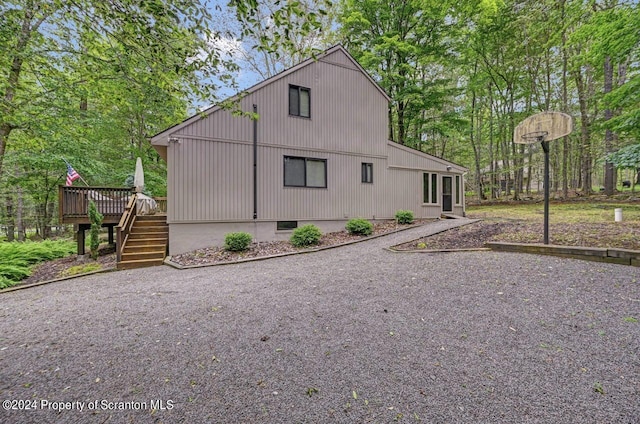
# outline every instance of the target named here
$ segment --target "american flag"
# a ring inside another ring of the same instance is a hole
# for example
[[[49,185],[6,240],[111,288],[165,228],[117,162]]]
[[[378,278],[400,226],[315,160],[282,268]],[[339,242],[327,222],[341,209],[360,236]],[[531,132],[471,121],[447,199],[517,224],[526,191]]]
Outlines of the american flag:
[[[67,169],[66,186],[72,186],[73,182],[74,181],[80,178],[80,176],[72,167],[68,162],[67,164]]]

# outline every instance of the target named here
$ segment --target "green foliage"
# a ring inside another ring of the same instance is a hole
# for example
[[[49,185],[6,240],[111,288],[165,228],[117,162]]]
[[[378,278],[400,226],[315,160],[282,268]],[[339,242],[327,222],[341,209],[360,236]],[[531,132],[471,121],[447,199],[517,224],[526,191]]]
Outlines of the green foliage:
[[[367,236],[372,234],[373,230],[373,225],[368,220],[360,218],[356,218],[348,221],[346,225],[346,228],[349,233],[352,234]]]
[[[408,210],[398,210],[395,215],[396,221],[400,224],[409,224],[413,223],[414,219],[414,215],[412,211]]]
[[[0,288],[10,287],[12,280],[16,282],[21,280],[29,276],[30,272],[28,267],[23,266],[7,265],[0,265]]]
[[[42,242],[28,242],[20,243],[16,242],[8,243],[0,243],[0,289],[12,286],[30,274],[30,267],[40,262],[51,260],[67,256],[75,252],[75,243],[67,241],[55,241],[47,240]]]
[[[86,264],[76,265],[64,270],[60,274],[61,277],[68,277],[88,273],[96,271],[102,269],[102,265],[99,263],[88,263]]]
[[[90,231],[90,244],[91,256],[94,260],[97,259],[99,251],[98,252],[100,241],[99,236],[102,223],[103,219],[103,215],[98,211],[96,206],[94,202],[90,200],[88,213],[91,224]]]
[[[635,143],[637,144],[632,144],[620,149],[620,150],[607,156],[607,160],[613,163],[615,167],[620,168],[640,168],[640,143]]]
[[[312,224],[308,224],[294,230],[292,235],[290,239],[291,244],[296,247],[305,247],[317,244],[321,238],[322,234],[318,227]]]
[[[244,232],[236,232],[234,233],[230,233],[225,236],[225,241],[224,248],[228,251],[237,252],[246,250],[250,244],[252,240],[252,235],[248,233]]]

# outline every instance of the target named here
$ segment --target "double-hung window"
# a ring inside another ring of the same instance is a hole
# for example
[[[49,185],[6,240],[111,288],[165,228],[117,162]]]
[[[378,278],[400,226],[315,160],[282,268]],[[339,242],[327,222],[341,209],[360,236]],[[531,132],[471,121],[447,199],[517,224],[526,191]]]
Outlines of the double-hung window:
[[[293,187],[302,187],[323,188],[327,187],[327,159],[306,158],[302,157],[284,156],[284,186]]]
[[[435,173],[423,173],[423,203],[428,204],[426,203],[437,204],[438,202],[438,175]]]
[[[297,116],[306,118],[310,118],[310,89],[301,86],[289,85],[289,115],[293,116]]]

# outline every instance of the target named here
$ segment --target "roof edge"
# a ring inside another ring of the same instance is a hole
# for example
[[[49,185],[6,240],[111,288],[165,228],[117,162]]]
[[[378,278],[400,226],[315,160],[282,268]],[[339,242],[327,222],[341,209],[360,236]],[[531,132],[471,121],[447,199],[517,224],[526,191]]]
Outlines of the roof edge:
[[[404,151],[431,159],[446,165],[450,165],[456,168],[462,172],[467,172],[469,169],[453,162],[444,159],[421,151],[410,147],[405,146],[394,141],[388,140],[387,145],[391,147],[397,148]]]

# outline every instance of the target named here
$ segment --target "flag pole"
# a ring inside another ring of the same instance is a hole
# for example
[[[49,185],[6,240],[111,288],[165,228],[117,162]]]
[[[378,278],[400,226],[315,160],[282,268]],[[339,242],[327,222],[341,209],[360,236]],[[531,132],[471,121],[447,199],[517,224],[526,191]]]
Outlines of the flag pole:
[[[80,179],[85,185],[85,186],[90,187],[90,186],[79,173],[77,174]],[[62,158],[66,165],[71,166],[67,160],[63,157]]]

